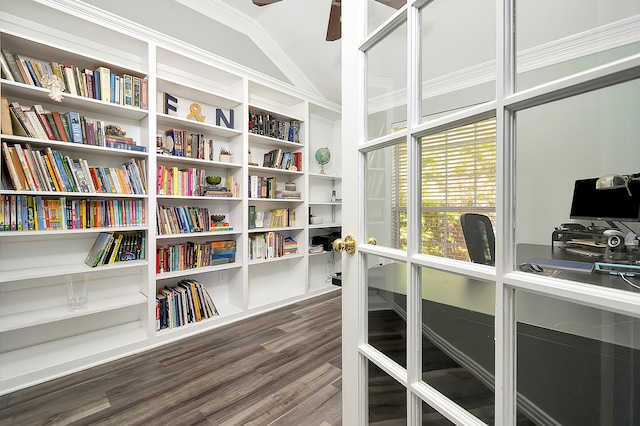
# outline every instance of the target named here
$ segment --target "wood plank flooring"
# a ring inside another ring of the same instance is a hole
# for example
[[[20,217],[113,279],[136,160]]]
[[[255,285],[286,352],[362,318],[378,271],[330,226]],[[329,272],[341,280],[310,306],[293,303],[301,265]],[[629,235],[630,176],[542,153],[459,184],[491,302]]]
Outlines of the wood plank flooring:
[[[341,303],[340,290],[298,303],[145,352],[0,397],[0,425],[275,425],[336,426],[341,424]]]

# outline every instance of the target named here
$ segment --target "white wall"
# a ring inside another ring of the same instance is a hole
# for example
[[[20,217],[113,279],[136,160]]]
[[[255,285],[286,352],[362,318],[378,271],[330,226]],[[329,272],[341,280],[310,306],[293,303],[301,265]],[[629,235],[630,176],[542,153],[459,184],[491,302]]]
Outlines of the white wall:
[[[571,221],[569,217],[574,183],[576,179],[592,178],[611,173],[624,174],[640,172],[640,147],[638,136],[640,132],[640,79],[635,81],[519,112],[516,119],[516,242],[549,244],[554,226]]]

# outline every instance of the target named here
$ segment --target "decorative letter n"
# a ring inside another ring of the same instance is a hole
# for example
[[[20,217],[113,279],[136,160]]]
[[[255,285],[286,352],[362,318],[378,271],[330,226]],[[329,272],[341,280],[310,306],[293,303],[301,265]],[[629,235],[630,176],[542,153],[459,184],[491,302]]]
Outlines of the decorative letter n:
[[[217,107],[216,112],[216,125],[219,126],[221,125],[220,122],[224,122],[225,126],[232,129],[234,128],[234,110],[229,110],[229,122],[224,115],[223,111]]]

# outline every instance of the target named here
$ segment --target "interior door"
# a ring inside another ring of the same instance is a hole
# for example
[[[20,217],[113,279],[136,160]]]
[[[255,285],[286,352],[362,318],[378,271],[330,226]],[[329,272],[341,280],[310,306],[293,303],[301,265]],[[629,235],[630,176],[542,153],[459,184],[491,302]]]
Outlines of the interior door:
[[[369,53],[358,49],[364,32],[365,1],[342,2],[342,21],[351,23],[342,27],[343,111],[342,150],[343,180],[343,238],[347,246],[354,240],[354,252],[350,255],[345,250],[342,254],[343,341],[342,352],[343,425],[360,425],[369,423],[372,406],[381,407],[384,414],[402,422],[412,419],[407,414],[407,380],[406,352],[408,348],[406,322],[384,317],[390,310],[384,308],[394,303],[406,304],[406,293],[413,275],[407,270],[406,251],[397,249],[390,218],[391,205],[399,195],[391,192],[392,165],[397,159],[400,146],[406,148],[406,133],[401,130],[406,119],[406,105],[398,109],[405,111],[393,118],[384,106],[374,112],[370,108],[370,99],[383,91],[406,88],[406,51],[397,49],[397,39],[392,44],[382,39]],[[367,77],[367,62],[394,63],[387,72],[389,78],[375,87],[365,89]],[[379,328],[398,327],[397,340],[375,340],[373,336]],[[406,36],[406,23],[400,22],[389,38]],[[367,144],[368,139],[379,139],[386,133],[385,143]],[[383,121],[385,125],[371,125]],[[371,114],[377,114],[377,119],[372,119]],[[399,360],[393,357],[400,353]]]

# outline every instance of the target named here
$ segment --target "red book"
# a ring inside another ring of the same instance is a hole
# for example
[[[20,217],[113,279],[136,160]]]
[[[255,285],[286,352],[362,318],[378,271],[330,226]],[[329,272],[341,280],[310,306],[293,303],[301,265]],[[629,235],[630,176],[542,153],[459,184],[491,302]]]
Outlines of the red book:
[[[50,124],[45,111],[42,105],[33,105],[32,110],[36,113],[38,118],[42,125],[49,140],[56,140],[55,134]]]
[[[53,112],[52,112],[57,128],[58,128],[61,140],[67,142],[69,141],[66,134],[65,129],[59,112],[55,111]]]

